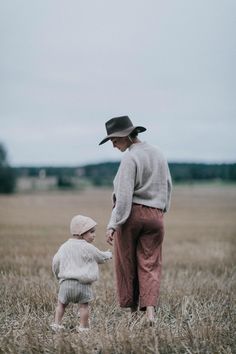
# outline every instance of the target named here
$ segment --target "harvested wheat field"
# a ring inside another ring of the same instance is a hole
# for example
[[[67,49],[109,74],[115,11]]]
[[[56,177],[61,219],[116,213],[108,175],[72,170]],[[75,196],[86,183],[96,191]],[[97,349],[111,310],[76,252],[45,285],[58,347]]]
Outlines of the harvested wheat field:
[[[174,190],[171,210],[165,218],[166,228],[163,259],[163,271],[160,303],[156,313],[157,319],[154,327],[148,327],[142,314],[134,323],[131,319],[129,311],[120,309],[116,304],[112,261],[100,266],[100,281],[94,284],[96,297],[91,306],[91,333],[78,333],[75,328],[78,323],[78,309],[76,305],[70,305],[67,309],[64,319],[65,330],[59,333],[52,332],[50,325],[53,320],[58,285],[51,272],[51,261],[60,244],[69,237],[69,223],[73,215],[79,213],[91,216],[99,222],[95,245],[104,250],[108,248],[104,238],[106,224],[110,213],[111,189],[94,189],[75,192],[56,192],[36,194],[22,194],[0,197],[0,297],[1,301],[0,320],[0,353],[7,353],[167,353],[223,353],[228,354],[236,352],[235,303],[236,283],[235,260],[236,246],[236,186],[194,186],[177,186]]]

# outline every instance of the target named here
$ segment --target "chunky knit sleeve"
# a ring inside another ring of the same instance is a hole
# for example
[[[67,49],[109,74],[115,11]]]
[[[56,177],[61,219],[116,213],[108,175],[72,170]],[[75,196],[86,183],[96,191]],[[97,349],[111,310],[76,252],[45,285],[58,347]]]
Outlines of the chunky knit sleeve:
[[[130,154],[127,154],[122,160],[118,171],[114,181],[115,205],[112,211],[111,217],[107,228],[110,229],[110,228],[117,229],[118,226],[124,224],[130,214],[132,205],[134,188],[135,184],[136,174],[136,165],[135,160],[131,158]]]
[[[166,206],[164,211],[167,212],[168,212],[168,211],[170,207],[171,197],[172,185],[172,181],[168,165],[167,166],[168,173],[167,176],[167,201]]]
[[[109,251],[101,251],[97,248],[94,246],[90,244],[91,248],[91,251],[96,262],[99,264],[103,263],[112,258],[112,253]]]

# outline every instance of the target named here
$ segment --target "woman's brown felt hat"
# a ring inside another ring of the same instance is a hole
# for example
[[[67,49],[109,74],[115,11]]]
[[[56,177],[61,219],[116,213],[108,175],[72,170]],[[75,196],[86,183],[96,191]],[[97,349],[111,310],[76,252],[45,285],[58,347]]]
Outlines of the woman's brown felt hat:
[[[132,133],[135,130],[139,133],[146,131],[146,128],[141,126],[133,126],[132,122],[128,116],[122,116],[118,117],[115,117],[109,120],[105,123],[107,134],[107,136],[98,144],[101,145],[108,141],[110,138],[115,137],[125,137]]]

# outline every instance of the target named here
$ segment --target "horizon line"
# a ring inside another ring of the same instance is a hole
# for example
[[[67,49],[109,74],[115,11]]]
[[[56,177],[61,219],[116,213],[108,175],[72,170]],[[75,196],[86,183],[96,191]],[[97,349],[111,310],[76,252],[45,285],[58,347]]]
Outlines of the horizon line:
[[[105,161],[95,162],[91,162],[83,164],[61,164],[63,163],[57,164],[50,164],[46,163],[38,164],[19,164],[11,165],[8,167],[17,168],[81,168],[85,167],[89,165],[97,165],[109,163],[120,163],[120,160],[103,160]],[[171,160],[173,161],[168,161],[168,164],[193,164],[214,165],[231,165],[236,164],[236,160],[234,161],[204,161],[198,160],[200,161],[195,161],[187,160],[189,161],[179,160]]]

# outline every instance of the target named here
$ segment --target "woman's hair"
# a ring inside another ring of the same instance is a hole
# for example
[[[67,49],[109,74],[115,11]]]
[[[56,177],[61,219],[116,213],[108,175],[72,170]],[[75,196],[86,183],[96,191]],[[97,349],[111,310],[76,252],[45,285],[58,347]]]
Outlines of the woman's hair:
[[[137,137],[138,135],[138,131],[136,129],[131,133],[129,135],[131,139],[133,139]]]

